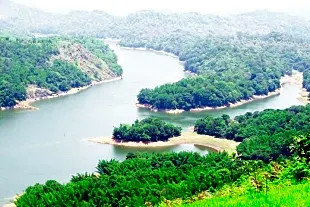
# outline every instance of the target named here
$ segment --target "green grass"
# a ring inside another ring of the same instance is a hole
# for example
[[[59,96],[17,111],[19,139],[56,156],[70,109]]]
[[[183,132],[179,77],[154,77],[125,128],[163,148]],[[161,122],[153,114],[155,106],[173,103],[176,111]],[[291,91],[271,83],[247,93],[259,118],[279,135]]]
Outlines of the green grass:
[[[235,207],[306,207],[310,206],[310,181],[309,183],[290,186],[279,186],[267,192],[267,196],[265,192],[248,194],[237,197],[226,196],[222,197],[215,197],[208,199],[199,201],[189,204],[184,204],[181,206],[188,207],[206,207],[210,206],[215,207],[228,207],[226,206]]]

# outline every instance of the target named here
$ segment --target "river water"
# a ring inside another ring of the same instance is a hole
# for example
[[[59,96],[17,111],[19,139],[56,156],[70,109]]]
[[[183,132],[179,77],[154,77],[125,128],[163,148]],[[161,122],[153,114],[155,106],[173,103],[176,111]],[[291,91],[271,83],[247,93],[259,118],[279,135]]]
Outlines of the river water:
[[[20,110],[0,112],[0,205],[25,188],[38,182],[42,183],[49,179],[53,179],[63,182],[67,182],[74,173],[93,172],[99,159],[123,159],[128,152],[142,151],[146,149],[134,149],[89,143],[84,139],[95,137],[110,136],[114,127],[122,123],[131,123],[136,119],[140,119],[152,116],[160,118],[182,126],[185,130],[194,124],[195,120],[209,114],[218,116],[224,113],[234,116],[250,111],[262,110],[268,108],[276,108],[281,109],[296,105],[301,104],[297,99],[299,88],[294,85],[288,85],[283,88],[281,95],[262,100],[255,101],[236,108],[218,110],[196,113],[185,113],[178,115],[169,115],[159,112],[154,112],[144,109],[135,108],[136,96],[142,87],[154,87],[163,83],[174,82],[184,77],[183,68],[175,58],[146,51],[129,50],[119,48],[112,44],[111,46],[115,51],[124,70],[123,80],[99,85],[74,95],[37,102],[33,105],[41,109],[36,111],[24,111]],[[187,150],[207,153],[206,149],[198,148],[192,145],[181,145],[179,146],[162,148],[154,150],[159,152],[168,151],[178,151]]]

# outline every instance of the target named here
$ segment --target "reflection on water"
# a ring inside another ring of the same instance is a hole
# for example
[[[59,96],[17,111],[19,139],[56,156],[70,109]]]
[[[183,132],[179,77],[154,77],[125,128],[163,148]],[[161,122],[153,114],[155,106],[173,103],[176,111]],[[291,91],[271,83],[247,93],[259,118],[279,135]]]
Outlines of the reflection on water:
[[[113,146],[113,151],[115,155],[119,156],[120,159],[124,159],[129,152],[144,152],[153,153],[172,152],[176,152],[187,151],[198,152],[204,155],[208,153],[209,148],[203,146],[199,146],[191,144],[179,144],[181,145],[169,146],[165,146],[149,148],[145,147],[133,147],[117,146]]]

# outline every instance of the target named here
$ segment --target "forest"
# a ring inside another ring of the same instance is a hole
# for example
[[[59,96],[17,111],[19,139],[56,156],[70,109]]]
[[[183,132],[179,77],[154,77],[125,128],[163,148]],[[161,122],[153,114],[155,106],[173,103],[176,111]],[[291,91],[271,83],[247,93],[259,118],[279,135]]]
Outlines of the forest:
[[[305,106],[294,106],[284,110],[279,110],[269,109],[259,112],[252,113],[248,112],[246,114],[238,116],[232,119],[227,115],[223,115],[220,117],[215,117],[208,116],[202,119],[196,121],[194,130],[199,134],[203,134],[234,140],[242,143],[237,148],[238,153],[243,159],[260,160],[268,161],[276,159],[282,156],[287,157],[291,155],[290,149],[289,148],[293,137],[308,132],[310,127],[310,106],[309,104]]]
[[[82,71],[77,65],[61,60],[56,59],[52,62],[50,61],[51,57],[59,54],[58,45],[63,41],[82,44],[83,45],[101,59],[118,75],[122,75],[122,69],[117,63],[117,57],[108,46],[100,41],[86,38],[52,38],[24,39],[9,37],[0,37],[0,107],[11,107],[16,105],[17,101],[21,101],[27,99],[26,89],[28,85],[33,84],[41,88],[45,88],[55,93],[61,91],[67,91],[73,88],[85,86],[90,84],[92,80],[90,76]]]
[[[251,99],[255,95],[267,95],[280,87],[280,78],[286,74],[292,74],[292,69],[304,72],[305,70],[303,85],[307,90],[309,87],[310,52],[307,46],[310,42],[310,39],[297,38],[277,33],[271,33],[267,35],[258,36],[240,35],[236,38],[226,37],[219,37],[200,40],[196,42],[178,45],[173,44],[178,48],[173,52],[179,55],[179,59],[184,62],[184,69],[198,75],[193,77],[185,78],[175,83],[164,84],[153,89],[142,89],[137,96],[139,103],[149,105],[156,109],[164,110],[167,109],[181,109],[188,110],[196,108],[228,106],[239,101]],[[167,49],[160,47],[157,49]]]
[[[269,162],[250,160],[244,160],[237,157],[234,154],[230,155],[225,152],[219,153],[212,153],[203,156],[197,153],[188,152],[172,153],[129,153],[124,161],[110,160],[102,160],[98,162],[96,174],[78,174],[72,177],[71,181],[66,184],[61,184],[51,179],[44,184],[38,184],[28,187],[22,195],[17,199],[16,203],[17,207],[32,206],[75,206],[162,206],[170,206],[175,199],[181,199],[184,204],[193,202],[197,200],[206,198],[206,193],[215,196],[224,192],[229,195],[243,195],[248,193],[257,194],[267,191],[267,182],[269,186],[276,185],[288,186],[306,182],[310,175],[309,154],[302,153],[310,148],[310,134],[304,134],[306,135],[294,137],[291,143],[291,156],[281,161],[276,159]],[[235,187],[240,190],[234,192]]]
[[[148,118],[141,120],[142,121],[136,120],[132,125],[126,124],[122,124],[121,123],[119,127],[114,128],[113,133],[113,139],[117,140],[118,141],[123,141],[127,142],[132,141],[154,142],[159,141],[168,141],[168,139],[173,137],[180,136],[182,131],[181,127],[175,126],[174,125],[161,120],[157,118]]]

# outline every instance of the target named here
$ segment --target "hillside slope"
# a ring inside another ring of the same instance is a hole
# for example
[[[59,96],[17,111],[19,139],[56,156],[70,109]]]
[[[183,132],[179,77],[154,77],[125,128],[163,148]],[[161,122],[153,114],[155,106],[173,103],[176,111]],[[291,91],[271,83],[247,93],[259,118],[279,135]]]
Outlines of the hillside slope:
[[[293,186],[286,186],[280,185],[276,188],[271,190],[266,194],[265,192],[255,193],[251,193],[240,196],[234,197],[231,195],[220,197],[213,197],[213,198],[195,202],[191,204],[183,205],[181,206],[188,207],[249,207],[247,206],[256,207],[261,207],[290,206],[296,206],[305,207],[309,206],[310,200],[309,196],[310,186],[310,182]]]
[[[85,39],[47,38],[27,40],[21,39],[5,38],[0,38],[0,107],[13,107],[20,101],[31,98],[32,99],[41,98],[66,92],[73,88],[78,88],[91,85],[93,82],[97,82],[114,79],[122,74],[122,69],[117,63],[117,58],[113,51],[108,48],[109,47],[99,40]]]

